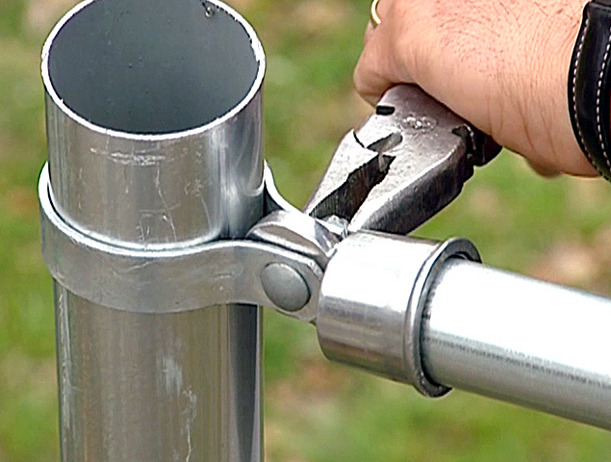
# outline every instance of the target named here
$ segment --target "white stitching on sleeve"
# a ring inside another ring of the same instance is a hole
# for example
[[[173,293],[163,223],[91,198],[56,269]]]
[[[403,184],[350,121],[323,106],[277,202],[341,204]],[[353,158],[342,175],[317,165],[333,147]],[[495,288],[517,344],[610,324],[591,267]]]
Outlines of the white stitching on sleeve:
[[[609,30],[609,38],[603,58],[602,65],[597,84],[596,103],[596,117],[599,142],[607,165],[607,168],[611,170],[611,160],[604,144],[602,127],[601,120],[601,94],[604,74],[607,63],[607,59],[611,48],[611,27]],[[607,102],[611,104],[611,101]],[[607,122],[611,124],[611,121]]]
[[[583,31],[580,35],[579,42],[575,59],[574,65],[571,70],[572,74],[572,99],[575,123],[581,143],[585,151],[585,153],[590,162],[594,165],[594,161],[592,156],[590,153],[582,132],[578,116],[576,96],[576,80],[577,68],[582,51],[585,37],[589,26],[590,16],[589,18],[589,11],[586,15],[585,23]]]

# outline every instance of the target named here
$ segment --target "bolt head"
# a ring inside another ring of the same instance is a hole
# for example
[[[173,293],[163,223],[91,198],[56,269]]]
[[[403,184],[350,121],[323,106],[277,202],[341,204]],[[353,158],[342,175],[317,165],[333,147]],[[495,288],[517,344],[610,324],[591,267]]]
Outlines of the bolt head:
[[[295,312],[303,308],[310,301],[310,291],[307,283],[299,272],[287,264],[279,263],[271,263],[264,268],[261,275],[261,280],[264,291],[270,300],[281,309],[290,312]]]

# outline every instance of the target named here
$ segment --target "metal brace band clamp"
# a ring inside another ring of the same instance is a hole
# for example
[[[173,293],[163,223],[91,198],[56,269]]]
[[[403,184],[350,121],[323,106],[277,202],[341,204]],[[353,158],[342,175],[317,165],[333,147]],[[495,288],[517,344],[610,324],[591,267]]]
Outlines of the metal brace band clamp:
[[[47,166],[40,172],[39,193],[41,217],[43,257],[54,279],[76,295],[97,304],[121,310],[142,313],[167,313],[187,311],[222,304],[245,304],[275,307],[280,312],[307,322],[313,321],[316,316],[317,296],[323,271],[315,260],[275,245],[251,240],[224,241],[160,250],[126,248],[118,243],[96,239],[66,223],[54,207]],[[264,283],[279,276],[280,284]]]

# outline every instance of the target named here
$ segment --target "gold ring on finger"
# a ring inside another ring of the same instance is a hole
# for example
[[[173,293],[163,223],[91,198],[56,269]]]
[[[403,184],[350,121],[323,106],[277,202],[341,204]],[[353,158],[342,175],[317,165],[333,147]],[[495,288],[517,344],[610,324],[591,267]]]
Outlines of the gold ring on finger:
[[[380,25],[381,24],[381,20],[378,14],[377,9],[379,2],[379,0],[373,0],[372,5],[371,3],[370,18],[371,22],[374,28]]]

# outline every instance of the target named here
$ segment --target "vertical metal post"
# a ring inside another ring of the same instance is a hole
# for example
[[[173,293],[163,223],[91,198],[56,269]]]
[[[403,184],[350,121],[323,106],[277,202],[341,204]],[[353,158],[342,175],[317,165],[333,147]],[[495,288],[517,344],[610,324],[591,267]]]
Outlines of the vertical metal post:
[[[183,0],[89,0],[76,7],[59,22],[44,45],[42,71],[46,94],[49,170],[48,200],[57,215],[75,232],[126,252],[149,252],[152,261],[157,252],[179,251],[221,238],[241,237],[263,214],[263,161],[261,147],[261,88],[265,66],[262,48],[252,28],[232,10],[218,1]],[[224,306],[183,310],[155,305],[155,287],[141,296],[152,308],[146,312],[104,306],[77,296],[56,274],[57,347],[62,461],[261,461],[261,319],[258,307]],[[114,290],[93,279],[89,282],[102,292]]]

